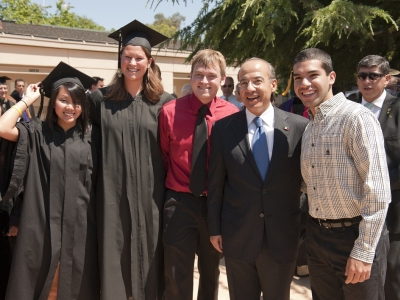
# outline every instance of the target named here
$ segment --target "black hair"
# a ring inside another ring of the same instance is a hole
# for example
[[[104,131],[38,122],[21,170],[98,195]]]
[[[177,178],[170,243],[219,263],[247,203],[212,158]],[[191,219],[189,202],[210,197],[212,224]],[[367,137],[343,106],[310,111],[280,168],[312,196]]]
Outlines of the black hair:
[[[24,82],[25,85],[25,83],[24,79],[19,78],[15,80],[15,87],[17,84],[17,82]]]
[[[95,83],[91,85],[97,85],[99,81],[104,81],[104,78],[99,77],[95,76],[91,77],[95,80]]]
[[[89,127],[89,106],[86,97],[85,90],[79,85],[75,83],[68,82],[63,84],[52,90],[47,110],[46,117],[46,123],[48,124],[49,128],[53,129],[53,125],[57,122],[58,117],[55,112],[54,105],[55,107],[55,102],[60,91],[61,87],[64,87],[71,98],[75,106],[76,104],[80,105],[82,110],[81,114],[78,118],[76,123],[80,125],[83,135],[86,133]]]
[[[362,68],[379,67],[380,71],[385,75],[389,74],[390,70],[390,66],[388,61],[385,58],[378,55],[369,55],[365,57],[358,63],[357,68],[357,72]]]
[[[326,75],[328,75],[333,71],[333,67],[331,58],[329,54],[322,50],[317,48],[309,48],[300,52],[295,58],[293,65],[297,63],[312,60],[317,60],[321,61],[322,68],[326,71]]]

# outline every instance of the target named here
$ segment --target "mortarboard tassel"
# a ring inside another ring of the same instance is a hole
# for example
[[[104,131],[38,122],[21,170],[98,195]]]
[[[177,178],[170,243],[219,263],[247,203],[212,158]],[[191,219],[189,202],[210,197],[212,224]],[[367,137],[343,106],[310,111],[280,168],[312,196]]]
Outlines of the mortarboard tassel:
[[[292,80],[293,71],[291,71],[289,81],[287,86],[285,90],[282,94],[282,96],[286,96],[288,93],[290,89]]]
[[[121,29],[119,32],[119,37],[118,54],[118,67],[117,71],[118,77],[121,77],[122,76],[121,71],[121,50],[122,38]]]
[[[37,114],[37,118],[40,119],[44,104],[44,94],[45,96],[43,88],[40,88],[41,100],[39,109]]]

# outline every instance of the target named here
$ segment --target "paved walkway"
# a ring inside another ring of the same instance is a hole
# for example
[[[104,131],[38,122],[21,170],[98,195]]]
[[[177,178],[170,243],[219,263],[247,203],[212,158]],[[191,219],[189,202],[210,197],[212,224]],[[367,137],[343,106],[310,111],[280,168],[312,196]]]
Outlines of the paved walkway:
[[[309,279],[310,278],[306,277],[300,278],[295,276],[293,279],[291,286],[291,293],[290,300],[312,300],[310,288]],[[220,273],[221,271],[219,282],[219,293],[218,300],[229,300],[228,284],[227,283],[226,270],[224,265],[224,261],[222,258],[220,265]],[[197,266],[197,259],[195,263],[194,277],[193,300],[197,299],[197,295],[198,283],[199,276]],[[260,300],[263,298],[261,296]]]

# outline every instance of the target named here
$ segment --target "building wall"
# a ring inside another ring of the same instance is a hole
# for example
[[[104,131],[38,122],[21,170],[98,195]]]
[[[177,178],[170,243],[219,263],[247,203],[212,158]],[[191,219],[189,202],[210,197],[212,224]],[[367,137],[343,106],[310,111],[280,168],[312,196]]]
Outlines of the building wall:
[[[106,85],[110,83],[114,75],[117,68],[117,45],[100,44],[40,38],[30,36],[10,35],[0,34],[0,76],[7,76],[13,79],[8,82],[9,94],[14,90],[14,79],[21,78],[25,80],[26,85],[33,83],[39,82],[44,79],[51,70],[61,61],[67,63],[85,73],[91,76],[95,76],[104,77]],[[159,49],[153,48],[152,53],[162,72],[162,80],[165,91],[171,93],[173,92],[180,96],[181,87],[185,84],[189,82],[191,65],[185,62],[189,54],[187,51],[176,51],[168,49]],[[236,79],[237,69],[232,68],[228,68],[227,72],[227,76],[231,76]],[[39,105],[39,100],[35,104],[36,110]],[[221,90],[217,95],[222,95]]]

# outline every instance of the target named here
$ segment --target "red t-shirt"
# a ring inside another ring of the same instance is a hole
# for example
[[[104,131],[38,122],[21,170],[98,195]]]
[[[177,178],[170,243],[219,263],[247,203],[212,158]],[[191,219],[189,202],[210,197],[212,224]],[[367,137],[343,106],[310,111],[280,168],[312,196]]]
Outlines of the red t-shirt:
[[[190,175],[192,160],[193,144],[193,140],[199,109],[203,104],[194,94],[190,94],[181,98],[171,101],[164,105],[160,111],[159,118],[160,144],[163,156],[164,165],[167,172],[166,187],[178,192],[189,192]],[[225,100],[216,97],[208,104],[209,110],[206,114],[206,120],[208,128],[208,136],[210,136],[212,126],[214,122],[238,111],[237,107]],[[210,144],[208,139],[207,162],[207,172],[208,170],[208,161],[210,150]]]

